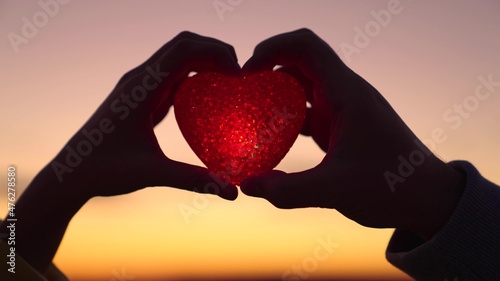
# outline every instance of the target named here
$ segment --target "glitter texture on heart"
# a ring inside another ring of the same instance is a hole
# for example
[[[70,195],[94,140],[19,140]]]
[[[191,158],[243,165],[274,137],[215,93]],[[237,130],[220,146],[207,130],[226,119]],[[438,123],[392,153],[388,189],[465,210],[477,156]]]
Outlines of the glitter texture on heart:
[[[211,171],[222,179],[238,185],[248,176],[273,169],[284,157],[296,139],[303,125],[306,109],[306,100],[303,88],[294,78],[287,74],[277,71],[268,71],[246,77],[231,77],[216,73],[210,72],[199,73],[186,79],[178,88],[174,101],[175,118],[184,137],[195,153],[207,167]]]

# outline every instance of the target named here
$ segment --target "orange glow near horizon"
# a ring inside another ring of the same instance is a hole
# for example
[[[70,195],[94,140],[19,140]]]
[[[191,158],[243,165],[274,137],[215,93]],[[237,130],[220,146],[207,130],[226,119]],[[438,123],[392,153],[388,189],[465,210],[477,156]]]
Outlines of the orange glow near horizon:
[[[480,77],[492,76],[494,81],[500,81],[500,32],[500,3],[495,1],[467,1],[431,2],[402,0],[385,27],[372,31],[363,44],[359,45],[360,34],[392,0],[368,1],[229,1],[235,4],[223,12],[213,7],[228,0],[179,1],[73,1],[60,6],[56,14],[26,42],[14,47],[7,36],[11,33],[22,34],[23,16],[30,20],[42,9],[37,2],[3,1],[0,5],[0,62],[0,156],[0,166],[17,165],[20,189],[26,186],[41,168],[49,162],[103,101],[123,74],[140,64],[165,43],[183,30],[217,38],[234,46],[241,66],[251,56],[254,46],[270,36],[304,27],[310,28],[326,41],[350,67],[378,89],[419,138],[432,141],[432,131],[440,127],[448,137],[444,143],[434,143],[434,151],[446,161],[465,159],[471,162],[491,181],[500,183],[500,132],[498,128],[500,117],[500,87],[457,125],[442,117],[474,92]],[[88,202],[72,220],[54,261],[71,279],[111,280],[116,272],[125,272],[139,280],[154,278],[177,280],[185,278],[269,276],[278,279],[295,266],[303,267],[304,260],[313,257],[320,240],[330,239],[336,246],[324,261],[318,261],[315,270],[305,271],[311,280],[326,276],[332,279],[352,277],[409,278],[385,260],[384,253],[393,229],[369,229],[347,219],[335,210],[315,209],[278,210],[266,201],[239,194],[237,201],[227,202],[214,196],[195,194],[165,187],[154,187],[118,197],[95,198]],[[166,155],[173,159],[202,166],[183,138],[171,110],[165,120],[154,129]],[[316,167],[324,155],[311,139],[300,136],[277,168],[289,173]],[[5,191],[0,191],[0,209],[7,205]],[[1,172],[0,181],[5,182],[6,175]],[[345,49],[348,44],[357,49]]]

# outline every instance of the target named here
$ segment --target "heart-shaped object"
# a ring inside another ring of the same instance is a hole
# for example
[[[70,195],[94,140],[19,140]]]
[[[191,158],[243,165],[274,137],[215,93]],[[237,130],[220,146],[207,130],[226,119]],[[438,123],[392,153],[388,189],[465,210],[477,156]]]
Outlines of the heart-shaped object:
[[[284,157],[296,139],[301,129],[305,118],[306,108],[306,98],[302,86],[292,77],[285,73],[277,71],[267,71],[245,77],[231,77],[212,72],[199,73],[186,79],[179,87],[175,95],[174,104],[175,118],[184,137],[195,153],[207,167],[220,178],[237,185],[248,176],[273,169]]]

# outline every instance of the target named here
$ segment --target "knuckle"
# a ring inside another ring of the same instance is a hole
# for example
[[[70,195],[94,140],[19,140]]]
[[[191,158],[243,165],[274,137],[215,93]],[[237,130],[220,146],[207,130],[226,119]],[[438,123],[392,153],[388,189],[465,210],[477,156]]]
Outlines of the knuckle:
[[[236,53],[235,49],[232,45],[226,44],[226,46],[229,52],[232,53]]]
[[[254,48],[254,54],[258,54],[263,53],[271,47],[271,42],[268,40],[261,42]]]
[[[313,34],[315,33],[308,28],[302,28],[296,31],[299,33]]]
[[[127,72],[123,75],[122,76],[119,81],[118,84],[124,84],[132,80],[141,70],[137,67]]]
[[[193,44],[193,40],[192,40],[188,38],[181,38],[183,39],[179,39],[175,45],[175,47],[183,49],[184,48],[188,48]]]
[[[223,58],[231,55],[231,50],[228,49],[221,46],[215,45],[217,46],[213,46],[214,49],[213,50],[217,56],[219,58]]]
[[[196,36],[196,34],[192,32],[188,31],[181,31],[181,32],[173,38],[176,40],[180,40],[188,38],[192,38]]]
[[[178,40],[172,48],[171,52],[177,56],[181,56],[185,54],[189,54],[193,52],[195,48],[196,41],[187,38],[183,38],[183,39]]]

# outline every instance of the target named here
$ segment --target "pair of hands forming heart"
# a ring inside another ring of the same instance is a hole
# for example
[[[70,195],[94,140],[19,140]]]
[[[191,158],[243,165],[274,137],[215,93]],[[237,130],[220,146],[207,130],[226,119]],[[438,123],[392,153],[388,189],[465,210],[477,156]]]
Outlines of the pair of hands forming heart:
[[[184,32],[166,44],[141,65],[124,75],[112,92],[83,127],[47,167],[38,175],[18,202],[16,212],[20,220],[17,233],[20,254],[37,269],[42,269],[50,263],[67,224],[76,211],[89,199],[95,196],[108,196],[128,193],[149,186],[168,186],[199,192],[214,193],[225,199],[234,200],[237,196],[237,187],[230,183],[214,186],[214,178],[207,169],[171,160],[161,150],[154,133],[153,129],[167,114],[174,101],[174,94],[190,72],[216,72],[230,76],[260,73],[273,70],[276,65],[283,66],[282,70],[293,76],[302,84],[311,107],[306,109],[305,118],[301,133],[310,136],[327,153],[321,163],[307,171],[289,174],[281,171],[269,171],[248,178],[241,183],[241,191],[247,195],[265,198],[279,208],[318,207],[335,209],[364,226],[401,228],[429,238],[441,228],[453,210],[460,195],[463,175],[431,154],[402,182],[398,182],[395,190],[390,188],[384,174],[388,170],[398,170],[399,156],[408,157],[409,153],[422,150],[419,141],[377,90],[346,66],[329,46],[311,31],[303,29],[268,38],[257,46],[252,57],[240,69],[233,47],[218,40]],[[42,198],[63,198],[57,207]],[[37,233],[38,239],[30,239],[30,233]],[[75,156],[82,158],[75,163]],[[44,235],[50,228],[52,233]]]

